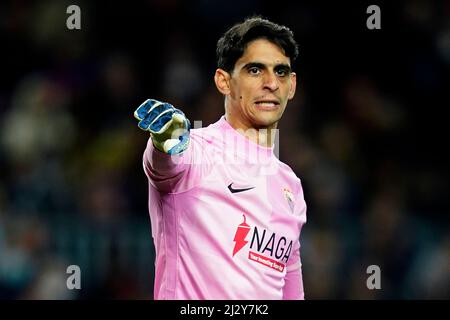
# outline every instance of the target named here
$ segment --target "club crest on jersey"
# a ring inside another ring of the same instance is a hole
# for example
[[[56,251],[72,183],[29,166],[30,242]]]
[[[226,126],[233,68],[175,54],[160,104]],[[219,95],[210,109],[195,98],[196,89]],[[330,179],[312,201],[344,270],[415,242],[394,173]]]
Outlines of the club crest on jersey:
[[[235,242],[232,254],[232,258],[250,242],[248,253],[248,259],[254,261],[278,271],[283,272],[292,250],[293,241],[288,239],[284,236],[280,236],[275,233],[263,228],[253,227],[247,224],[245,215],[243,215],[243,222],[238,225],[233,241]],[[250,241],[246,240],[247,237],[251,230]]]
[[[284,188],[283,191],[285,197],[287,201],[292,213],[293,213],[294,209],[294,197],[292,193],[289,188]]]

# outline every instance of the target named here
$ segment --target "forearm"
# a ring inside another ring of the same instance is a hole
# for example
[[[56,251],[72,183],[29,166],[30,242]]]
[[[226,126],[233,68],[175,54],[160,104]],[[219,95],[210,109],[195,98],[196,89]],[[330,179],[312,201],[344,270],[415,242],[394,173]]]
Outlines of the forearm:
[[[300,267],[295,269],[287,272],[285,279],[285,285],[283,289],[283,300],[304,300],[304,291],[303,286],[302,271]]]
[[[287,272],[285,278],[285,284],[283,290],[283,299],[288,300],[303,300],[304,298],[303,280],[302,273],[302,265],[300,255],[300,245],[299,240],[295,243],[293,252],[288,265],[286,266]]]
[[[146,149],[143,156],[144,170],[151,183],[159,190],[166,191],[174,190],[176,185],[182,178],[187,168],[188,159],[190,156],[190,151],[188,147],[183,154],[177,155],[170,155],[159,150],[154,145],[151,138],[148,141]]]
[[[208,175],[212,167],[205,146],[208,142],[200,135],[194,133],[190,135],[190,140],[188,146],[181,154],[171,155],[164,153],[155,148],[150,139],[148,141],[143,160],[144,165],[144,169],[151,185],[161,192],[169,192],[174,193],[186,191],[198,185],[204,177]]]

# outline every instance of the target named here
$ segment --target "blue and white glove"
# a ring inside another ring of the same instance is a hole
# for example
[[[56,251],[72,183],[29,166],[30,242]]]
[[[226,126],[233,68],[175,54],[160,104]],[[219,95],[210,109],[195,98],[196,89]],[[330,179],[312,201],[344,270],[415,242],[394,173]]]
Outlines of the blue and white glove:
[[[152,99],[148,99],[140,105],[133,114],[139,120],[138,127],[145,131],[149,131],[152,139],[153,145],[159,150],[170,155],[178,154],[184,151],[189,146],[189,137],[190,123],[182,111],[172,106],[171,104]]]

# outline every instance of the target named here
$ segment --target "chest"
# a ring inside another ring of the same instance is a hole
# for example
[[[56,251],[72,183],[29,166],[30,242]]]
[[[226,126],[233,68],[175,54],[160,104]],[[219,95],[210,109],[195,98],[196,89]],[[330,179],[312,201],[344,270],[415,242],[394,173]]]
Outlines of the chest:
[[[261,166],[217,165],[201,186],[201,201],[216,213],[219,223],[229,224],[231,228],[241,223],[244,215],[249,223],[261,230],[267,230],[267,235],[274,233],[293,239],[297,238],[301,227],[301,220],[298,214],[294,194],[297,182],[284,178],[277,170],[269,171]]]

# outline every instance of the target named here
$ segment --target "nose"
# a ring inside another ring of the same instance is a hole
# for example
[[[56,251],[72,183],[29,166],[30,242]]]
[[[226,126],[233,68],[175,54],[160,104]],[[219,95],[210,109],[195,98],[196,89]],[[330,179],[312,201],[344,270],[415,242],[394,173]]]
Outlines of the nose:
[[[276,75],[272,72],[266,72],[264,79],[264,89],[266,89],[271,91],[275,91],[278,89],[279,85],[278,79],[277,79]]]

